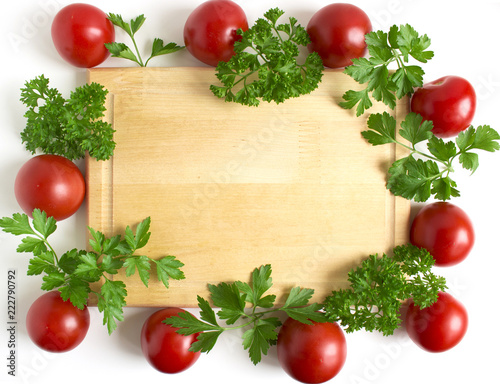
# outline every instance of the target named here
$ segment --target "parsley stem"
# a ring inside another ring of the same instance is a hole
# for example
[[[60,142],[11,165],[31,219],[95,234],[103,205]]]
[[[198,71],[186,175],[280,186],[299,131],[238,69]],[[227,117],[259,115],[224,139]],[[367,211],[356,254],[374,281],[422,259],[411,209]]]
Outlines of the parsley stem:
[[[51,253],[53,254],[55,262],[54,265],[57,266],[59,262],[58,256],[57,255],[54,249],[48,241],[47,238],[43,237],[43,236],[36,233],[35,234],[36,236],[42,240],[45,245],[49,248]]]
[[[130,34],[130,36],[134,45],[137,55],[138,61],[137,61],[140,66],[143,67],[145,66],[143,62],[137,45],[134,37],[133,34]]]
[[[447,169],[451,169],[451,162],[444,161],[437,158],[431,155],[425,153],[416,149],[414,146],[410,146],[396,140],[393,140],[394,143],[398,144],[407,149],[411,151],[411,154],[417,154],[427,158],[431,160],[439,162],[446,166]]]

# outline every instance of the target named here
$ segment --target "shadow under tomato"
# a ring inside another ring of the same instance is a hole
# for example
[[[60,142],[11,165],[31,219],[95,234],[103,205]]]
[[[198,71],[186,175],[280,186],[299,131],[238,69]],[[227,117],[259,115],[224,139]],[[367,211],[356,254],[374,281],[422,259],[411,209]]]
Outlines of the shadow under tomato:
[[[147,318],[153,313],[159,309],[157,308],[124,308],[124,320],[118,324],[118,326],[115,332],[118,333],[118,338],[119,342],[122,346],[121,351],[135,355],[143,356],[140,342],[141,338],[141,333],[142,327]]]

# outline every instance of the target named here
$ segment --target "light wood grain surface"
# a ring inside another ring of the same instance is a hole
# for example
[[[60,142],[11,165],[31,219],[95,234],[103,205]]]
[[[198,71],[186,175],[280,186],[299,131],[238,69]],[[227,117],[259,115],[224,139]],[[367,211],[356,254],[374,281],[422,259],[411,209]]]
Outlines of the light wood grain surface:
[[[387,166],[400,155],[397,148],[387,145],[373,148],[359,134],[366,129],[367,115],[356,117],[353,111],[344,110],[337,105],[346,90],[359,88],[357,84],[340,70],[326,70],[320,87],[311,94],[276,105],[263,102],[258,108],[223,102],[211,94],[209,85],[217,82],[213,68],[102,68],[88,70],[88,81],[100,82],[109,90],[106,120],[113,124],[117,145],[114,157],[105,163],[87,159],[88,206],[88,225],[109,235],[122,233],[127,225],[133,226],[149,215],[152,221],[150,242],[142,253],[156,258],[173,254],[184,263],[185,281],[172,281],[168,290],[153,278],[146,289],[137,276],[127,277],[122,273],[116,276],[127,283],[128,306],[196,306],[197,294],[208,298],[207,283],[239,280],[248,281],[252,270],[264,264],[271,264],[273,269],[273,291],[281,302],[283,294],[293,286],[315,288],[315,300],[321,300],[333,289],[346,286],[347,272],[370,254],[390,251],[393,246],[407,241],[410,205],[407,201],[393,196],[385,188]],[[405,99],[392,111],[379,104],[369,112],[390,111],[399,121],[408,111],[408,103]]]

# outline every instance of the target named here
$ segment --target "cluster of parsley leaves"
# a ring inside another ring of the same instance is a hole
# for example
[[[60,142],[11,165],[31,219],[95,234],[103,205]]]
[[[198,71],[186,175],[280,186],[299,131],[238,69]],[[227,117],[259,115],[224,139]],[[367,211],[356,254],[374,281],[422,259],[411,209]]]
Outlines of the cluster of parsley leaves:
[[[23,253],[32,253],[33,257],[29,260],[28,275],[43,275],[41,289],[48,291],[58,289],[63,300],[69,300],[76,308],[83,309],[87,304],[90,293],[97,297],[97,309],[103,313],[103,324],[107,326],[109,335],[118,327],[116,321],[123,321],[123,308],[126,304],[127,291],[125,283],[111,278],[122,268],[126,268],[126,276],[130,276],[137,272],[144,285],[148,287],[151,267],[155,266],[157,278],[168,289],[170,279],[180,280],[186,278],[181,268],[185,265],[173,256],[166,256],[159,259],[153,259],[143,255],[137,255],[136,251],[146,246],[151,235],[149,231],[151,220],[149,216],[137,225],[135,232],[127,225],[124,237],[117,235],[108,238],[100,232],[89,228],[91,236],[89,240],[91,251],[72,249],[58,256],[47,238],[57,230],[56,219],[47,216],[45,212],[35,209],[32,214],[32,222],[26,214],[16,213],[11,217],[3,217],[0,221],[0,227],[4,232],[23,237],[17,251]],[[92,290],[93,283],[101,282],[99,291]]]
[[[59,155],[72,160],[84,158],[87,153],[97,160],[107,160],[112,156],[116,145],[113,139],[114,130],[111,125],[101,119],[104,115],[105,109],[104,105],[108,91],[101,85],[95,82],[78,87],[71,93],[69,98],[65,99],[57,89],[49,87],[49,80],[43,74],[25,83],[25,87],[21,89],[21,100],[27,108],[25,115],[27,121],[26,126],[21,133],[22,142],[25,143],[26,149],[33,154],[40,149],[43,153]]]
[[[279,311],[283,311],[290,317],[307,324],[311,324],[311,321],[322,322],[326,321],[325,315],[318,311],[323,307],[319,303],[308,304],[314,293],[312,289],[296,287],[290,291],[283,306],[275,308],[276,295],[266,293],[272,286],[271,265],[264,265],[253,270],[251,284],[239,281],[215,285],[209,284],[210,299],[214,306],[220,308],[216,314],[209,301],[199,296],[197,298],[201,310],[199,319],[187,312],[182,312],[175,316],[167,318],[163,322],[177,328],[178,334],[189,335],[201,332],[197,337],[197,341],[191,345],[190,350],[194,351],[209,352],[214,346],[219,336],[225,331],[243,328],[246,329],[242,336],[244,349],[248,350],[251,361],[255,364],[260,362],[263,354],[267,355],[270,346],[276,343],[278,335],[278,329],[282,324],[279,318],[270,314]],[[219,325],[218,318],[225,321],[226,327]],[[250,309],[246,308],[249,303]]]
[[[417,247],[411,244],[394,247],[392,254],[371,255],[359,266],[348,273],[349,288],[332,291],[321,303],[309,303],[315,290],[306,288],[294,287],[289,292],[284,305],[280,307],[275,306],[276,295],[265,294],[272,286],[271,265],[264,265],[253,270],[250,284],[239,281],[208,286],[210,294],[209,301],[198,295],[197,299],[200,312],[200,319],[187,312],[181,312],[164,320],[165,324],[178,328],[177,333],[185,335],[197,334],[197,341],[190,346],[191,351],[211,352],[222,332],[243,328],[242,343],[243,347],[248,350],[250,359],[254,364],[258,364],[271,346],[277,342],[279,328],[282,324],[279,318],[272,314],[279,311],[300,322],[307,324],[314,322],[339,322],[348,333],[364,329],[369,332],[377,331],[387,336],[392,334],[401,324],[400,307],[404,301],[411,298],[422,308],[429,307],[437,301],[438,293],[447,289],[445,278],[434,274],[432,270],[435,260],[426,249]],[[221,325],[219,320],[225,320],[226,326]],[[211,305],[220,308],[216,313]]]
[[[329,321],[338,321],[344,328],[347,333],[364,329],[369,332],[377,330],[386,336],[392,335],[401,323],[400,307],[404,301],[411,298],[420,308],[429,307],[437,301],[438,293],[447,289],[445,278],[434,274],[431,270],[436,261],[426,249],[409,244],[394,247],[392,255],[371,255],[358,267],[348,273],[349,288],[334,291],[325,299],[323,308]]]
[[[410,58],[422,63],[426,63],[434,57],[434,52],[428,49],[431,43],[430,38],[426,35],[421,35],[409,24],[398,26],[393,24],[388,33],[380,30],[368,33],[365,38],[370,58],[354,58],[351,65],[346,67],[344,72],[361,84],[366,84],[365,88],[357,91],[353,90],[346,91],[343,96],[344,101],[339,104],[344,108],[350,109],[357,105],[356,114],[360,116],[373,105],[371,98],[377,101],[381,101],[392,109],[396,107],[396,100],[412,94],[415,87],[422,87],[424,71],[419,65],[409,65]],[[392,63],[396,63],[398,68],[392,73],[389,68]]]
[[[449,175],[454,171],[453,164],[456,158],[463,168],[474,173],[479,165],[478,150],[494,152],[500,149],[500,134],[488,125],[482,125],[475,128],[471,126],[456,137],[455,141],[445,141],[432,133],[433,121],[424,121],[421,115],[410,112],[401,124],[401,129],[396,130],[396,120],[387,113],[371,114],[368,119],[368,130],[361,133],[371,145],[394,144],[401,145],[409,151],[408,155],[395,161],[388,170],[387,188],[395,195],[418,202],[424,202],[432,197],[438,200],[444,201],[460,196],[457,184]],[[347,109],[356,108],[356,115],[360,116],[373,105],[372,99],[383,103],[392,109],[396,107],[396,100],[413,94],[414,89],[423,86],[424,70],[418,65],[410,64],[410,59],[426,64],[435,55],[429,48],[432,40],[426,35],[421,35],[411,26],[407,24],[399,26],[393,25],[388,32],[377,31],[367,34],[365,39],[370,57],[353,59],[353,64],[345,68],[344,72],[366,88],[359,90],[349,90],[345,92],[340,106]],[[396,71],[391,71],[389,67],[393,62],[398,65]],[[427,145],[427,152],[419,149],[425,141]],[[408,142],[401,141],[396,133]]]
[[[218,97],[228,102],[234,102],[250,106],[258,106],[262,101],[281,103],[287,99],[310,93],[317,88],[322,78],[324,66],[320,56],[315,52],[308,54],[302,65],[297,62],[301,47],[307,46],[310,42],[309,35],[294,17],[290,17],[288,23],[278,24],[278,19],[285,13],[277,7],[269,10],[264,14],[264,18],[259,18],[252,27],[245,31],[240,28],[237,32],[242,38],[234,43],[234,49],[235,55],[227,62],[219,62],[216,68],[216,76],[223,85],[211,85],[210,90]]]
[[[367,122],[368,130],[362,132],[363,137],[373,146],[395,143],[404,147],[410,152],[407,156],[395,161],[388,170],[389,175],[387,187],[394,195],[418,202],[424,202],[432,197],[444,201],[460,196],[457,184],[449,175],[454,171],[453,165],[456,159],[463,168],[473,173],[477,170],[479,163],[479,157],[476,151],[481,150],[491,152],[497,151],[500,147],[500,135],[488,125],[478,126],[476,130],[472,125],[466,130],[459,133],[454,141],[446,141],[433,135],[432,131],[433,125],[431,121],[424,121],[421,115],[411,112],[406,117],[398,131],[400,137],[407,140],[408,144],[398,139],[396,132],[396,119],[386,112],[382,113],[371,114]],[[426,142],[428,153],[418,149],[418,143]]]

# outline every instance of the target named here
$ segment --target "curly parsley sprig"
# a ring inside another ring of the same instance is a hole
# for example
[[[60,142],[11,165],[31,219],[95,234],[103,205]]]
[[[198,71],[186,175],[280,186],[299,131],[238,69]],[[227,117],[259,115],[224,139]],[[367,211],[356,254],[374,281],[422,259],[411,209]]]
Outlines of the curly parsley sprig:
[[[329,321],[338,321],[348,333],[364,329],[371,332],[376,330],[387,336],[392,334],[401,325],[400,308],[404,300],[412,298],[416,304],[422,308],[428,307],[437,301],[439,291],[443,291],[447,288],[445,278],[435,275],[431,270],[435,262],[427,250],[409,244],[395,247],[392,256],[384,255],[370,255],[361,265],[348,273],[349,288],[334,291],[325,299],[324,310]]]
[[[295,18],[289,17],[289,23],[278,24],[278,19],[285,13],[281,9],[275,8],[266,12],[263,18],[259,18],[254,25],[246,31],[240,29],[236,32],[243,37],[234,44],[235,55],[227,62],[220,62],[216,68],[216,75],[223,86],[211,85],[210,89],[218,98],[223,98],[228,102],[234,102],[250,106],[258,106],[261,98],[263,101],[280,103],[290,98],[310,93],[317,88],[322,77],[324,66],[320,56],[314,52],[308,55],[302,65],[297,62],[300,46],[307,46],[310,42],[309,36],[304,28],[298,24]]]
[[[105,46],[113,57],[121,58],[133,61],[142,67],[146,67],[150,60],[155,57],[176,52],[184,48],[184,46],[180,46],[173,42],[171,42],[165,45],[162,39],[156,37],[153,41],[151,53],[150,57],[145,62],[143,61],[135,39],[135,34],[143,25],[146,19],[143,14],[140,15],[128,23],[124,21],[121,15],[110,13],[107,16],[110,21],[116,26],[124,30],[130,37],[134,45],[135,53],[125,44],[116,42],[109,43],[105,43]]]
[[[78,87],[71,93],[69,99],[65,99],[57,89],[49,87],[49,79],[42,75],[25,83],[25,87],[21,89],[21,100],[28,109],[24,116],[28,119],[25,129],[21,133],[22,142],[25,143],[26,149],[33,154],[40,149],[43,153],[60,155],[72,160],[84,158],[87,151],[90,157],[100,160],[108,160],[113,154],[116,144],[113,140],[114,130],[110,124],[101,120],[106,110],[104,104],[108,92],[101,84],[93,83]]]
[[[57,230],[57,223],[53,217],[47,217],[45,212],[35,209],[32,214],[33,218],[32,223],[26,214],[15,213],[12,217],[0,218],[0,227],[5,232],[18,236],[25,235],[17,249],[18,252],[25,252],[34,254],[29,263],[27,275],[43,275],[42,289],[49,291],[58,288],[64,301],[69,300],[74,306],[82,309],[86,306],[90,293],[97,296],[97,307],[103,314],[103,324],[107,326],[109,335],[118,327],[116,321],[123,321],[123,308],[126,304],[127,290],[124,282],[109,277],[118,273],[119,269],[126,268],[126,276],[131,276],[137,271],[143,283],[147,288],[150,277],[151,266],[155,264],[157,277],[168,289],[170,279],[184,279],[184,274],[180,268],[185,265],[173,256],[166,256],[157,260],[141,255],[136,255],[136,251],[144,247],[147,243],[151,234],[149,230],[151,219],[147,218],[137,225],[135,233],[128,225],[123,239],[119,234],[109,238],[89,227],[90,235],[89,244],[92,251],[72,249],[58,257],[47,238]],[[93,291],[91,284],[104,279],[99,291]]]
[[[419,202],[425,202],[432,196],[439,200],[445,201],[460,196],[456,183],[449,175],[454,172],[453,165],[457,158],[460,165],[465,169],[474,173],[480,164],[477,150],[492,152],[500,149],[500,135],[488,125],[477,126],[477,129],[471,126],[467,130],[460,132],[454,141],[445,141],[435,136],[432,132],[433,125],[431,121],[424,121],[421,115],[412,112],[407,115],[398,132],[401,137],[409,142],[407,143],[398,140],[396,134],[396,119],[387,113],[370,114],[367,124],[369,129],[362,132],[363,137],[374,146],[395,143],[409,150],[408,156],[396,160],[388,170],[389,176],[387,187],[394,195]],[[417,144],[427,142],[428,153],[418,149]]]
[[[190,351],[209,352],[214,347],[219,336],[226,331],[247,328],[243,335],[243,347],[248,350],[251,361],[257,365],[261,360],[262,354],[266,355],[271,345],[276,343],[278,335],[277,329],[282,325],[278,317],[268,315],[278,311],[283,311],[289,316],[303,323],[309,324],[313,321],[324,322],[325,318],[323,313],[319,312],[321,305],[316,303],[308,304],[315,290],[296,287],[291,290],[283,306],[273,308],[276,299],[276,295],[265,295],[272,286],[271,265],[265,265],[253,270],[251,284],[239,281],[231,283],[209,284],[210,297],[214,306],[221,309],[216,313],[211,307],[209,301],[199,296],[197,297],[200,310],[200,320],[186,312],[162,321],[166,324],[179,328],[178,333],[185,335],[190,335],[202,332],[191,346]],[[221,326],[216,317],[225,321],[228,326]],[[240,320],[241,324],[233,325]],[[246,308],[249,303],[251,308]]]
[[[344,101],[338,104],[345,109],[351,109],[357,105],[356,115],[360,116],[373,105],[371,98],[377,101],[381,101],[393,110],[396,104],[396,100],[412,94],[415,87],[422,87],[424,71],[419,65],[408,65],[410,57],[419,62],[424,63],[428,62],[434,55],[433,51],[428,49],[432,40],[426,35],[421,35],[411,26],[407,24],[402,26],[393,25],[388,33],[381,31],[375,31],[366,35],[365,39],[370,57],[353,59],[353,64],[345,68],[344,72],[361,84],[366,84],[365,88],[359,91],[353,90],[346,91],[343,96]],[[396,63],[397,69],[391,73],[389,67],[392,63]]]

